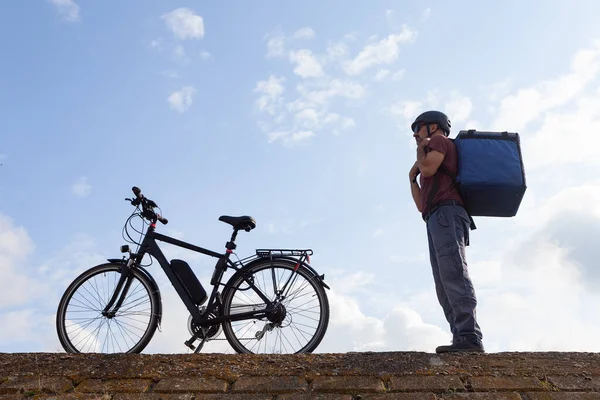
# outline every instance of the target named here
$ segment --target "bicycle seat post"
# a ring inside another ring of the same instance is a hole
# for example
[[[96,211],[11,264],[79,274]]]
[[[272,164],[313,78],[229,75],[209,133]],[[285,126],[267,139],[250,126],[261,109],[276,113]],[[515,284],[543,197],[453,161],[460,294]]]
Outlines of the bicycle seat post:
[[[235,228],[230,239],[226,244],[227,253],[230,253],[237,248],[235,242],[238,232],[237,228],[236,230]]]

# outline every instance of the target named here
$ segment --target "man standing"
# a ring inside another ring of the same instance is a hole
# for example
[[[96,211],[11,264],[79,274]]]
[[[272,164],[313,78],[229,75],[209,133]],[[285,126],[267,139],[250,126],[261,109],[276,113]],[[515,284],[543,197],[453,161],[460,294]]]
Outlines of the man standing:
[[[484,352],[482,341],[482,334],[476,318],[476,295],[468,273],[465,248],[469,243],[469,230],[471,226],[471,219],[464,207],[462,200],[452,177],[457,171],[458,155],[454,142],[448,138],[451,125],[447,115],[439,111],[427,111],[418,116],[410,126],[417,144],[417,159],[409,173],[412,196],[426,224],[431,264],[437,296],[453,335],[452,344],[435,348],[437,353],[469,351],[474,352]],[[420,173],[420,186],[416,179]]]

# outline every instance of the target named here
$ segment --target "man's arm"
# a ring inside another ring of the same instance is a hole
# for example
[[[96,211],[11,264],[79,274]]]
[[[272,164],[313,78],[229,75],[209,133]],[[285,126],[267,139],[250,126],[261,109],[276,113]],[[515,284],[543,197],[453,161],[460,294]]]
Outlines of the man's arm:
[[[413,182],[411,179],[410,183],[411,187],[411,193],[416,206],[420,213],[421,212],[422,212],[421,208],[420,195],[420,188],[417,182]]]
[[[409,179],[411,186],[411,193],[414,201],[418,210],[421,211],[420,194],[420,188],[417,182],[417,177],[420,172],[418,168],[418,162],[415,162],[411,169],[409,173]]]
[[[442,152],[432,149],[426,154],[425,149],[430,143],[430,141],[424,141],[417,147],[417,164],[419,169],[424,177],[429,177],[434,175],[443,161],[445,156]]]

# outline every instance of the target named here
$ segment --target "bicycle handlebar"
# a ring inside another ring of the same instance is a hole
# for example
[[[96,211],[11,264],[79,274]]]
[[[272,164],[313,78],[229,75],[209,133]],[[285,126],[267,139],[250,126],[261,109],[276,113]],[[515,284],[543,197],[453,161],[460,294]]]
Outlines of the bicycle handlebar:
[[[159,214],[154,213],[154,208],[159,206],[155,202],[147,198],[143,195],[138,187],[135,186],[131,188],[133,192],[136,197],[133,199],[127,199],[132,205],[137,206],[141,204],[142,208],[142,214],[146,219],[150,220],[155,224],[157,220],[166,225],[168,222],[168,220]]]

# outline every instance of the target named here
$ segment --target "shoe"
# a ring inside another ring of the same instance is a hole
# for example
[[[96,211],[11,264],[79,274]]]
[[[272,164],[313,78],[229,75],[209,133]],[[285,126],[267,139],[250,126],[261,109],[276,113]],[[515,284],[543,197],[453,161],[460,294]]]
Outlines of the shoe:
[[[444,345],[436,347],[436,353],[441,354],[441,353],[456,352],[471,352],[484,353],[485,351],[482,342],[478,339],[472,339],[464,337],[460,337],[450,345]]]

